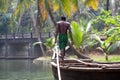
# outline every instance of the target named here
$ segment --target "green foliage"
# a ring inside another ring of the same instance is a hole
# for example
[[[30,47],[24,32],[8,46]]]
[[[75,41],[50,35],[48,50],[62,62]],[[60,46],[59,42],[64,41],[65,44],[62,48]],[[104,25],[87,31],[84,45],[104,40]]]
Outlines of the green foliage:
[[[120,44],[120,43],[117,43],[120,41],[120,28],[119,27],[115,27],[110,29],[104,33],[104,36],[108,36],[108,38],[106,40],[102,41],[99,36],[95,35],[94,36],[93,38],[99,42],[100,43],[100,47],[103,49],[105,49],[103,50],[107,53],[111,52],[120,46],[119,44]]]
[[[99,36],[95,36],[95,39],[99,42],[101,46],[100,47],[105,51],[103,52],[108,53],[114,50],[118,47],[116,43],[119,41],[120,41],[120,15],[113,16],[109,13],[111,12],[109,11],[102,10],[100,16],[96,16],[98,17],[94,20],[93,19],[93,24],[95,22],[96,23],[103,22],[105,26],[107,29],[105,29],[103,34],[102,35],[102,36],[106,36],[108,38],[106,40],[102,41]]]
[[[116,43],[111,45],[108,49],[108,52],[112,52],[117,49],[120,45],[119,41],[118,43],[117,41]]]
[[[38,44],[42,44],[42,42],[38,41],[40,42],[37,42],[33,43],[33,47],[34,46]]]
[[[113,26],[120,27],[120,15],[113,16],[109,13],[112,13],[109,11],[101,10],[101,12],[99,16],[97,16],[97,19],[93,20],[95,24],[96,23],[102,22],[106,25],[109,26]]]
[[[73,21],[72,20],[71,25],[72,32],[73,40],[74,44],[76,48],[79,48],[82,43],[83,32],[82,31],[80,28],[79,24],[77,22]]]
[[[0,18],[0,34],[4,34],[9,32],[10,30],[9,31],[10,27],[9,25],[10,21],[10,17],[9,14],[3,14],[5,15],[1,15]]]
[[[49,38],[45,40],[47,41],[43,44],[50,49],[52,49],[54,45],[53,38]]]
[[[113,39],[111,41],[113,42],[120,41],[120,27],[113,27],[111,28],[107,31],[106,31],[104,35],[106,36],[110,36],[108,37]]]
[[[12,0],[0,0],[0,12],[4,12],[3,13],[7,12],[7,11],[10,6],[10,2],[14,1]]]
[[[36,42],[32,45],[34,46],[40,44],[38,45],[43,44],[49,49],[52,49],[54,45],[53,38],[47,38],[45,42],[46,43],[40,42]]]
[[[13,6],[16,8],[13,10],[12,16],[11,14],[11,19],[10,26],[13,26],[15,21],[18,21],[22,16],[25,12],[25,11],[29,9],[30,6],[33,2],[33,0],[19,0],[15,3],[13,4],[17,6]]]
[[[94,37],[92,31],[93,30],[92,27],[92,21],[87,22],[87,24],[84,20],[84,23],[80,18],[80,24],[74,21],[71,23],[72,31],[73,38],[74,44],[75,47],[81,49],[81,50],[86,49],[84,48],[90,46],[88,47],[92,49],[95,44],[96,46],[97,41],[93,40],[92,37]]]

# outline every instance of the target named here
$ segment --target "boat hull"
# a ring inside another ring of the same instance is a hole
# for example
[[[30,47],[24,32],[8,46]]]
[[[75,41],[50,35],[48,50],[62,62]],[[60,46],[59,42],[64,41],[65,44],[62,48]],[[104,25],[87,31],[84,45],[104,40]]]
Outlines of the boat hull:
[[[62,66],[60,67],[61,79],[64,80],[119,80],[120,78],[120,68],[113,68],[115,69],[111,68],[106,69],[98,68],[91,68],[77,67],[79,68],[73,67],[74,68],[70,67]],[[58,80],[57,67],[55,65],[51,64],[52,66],[53,75],[55,79],[56,80]]]

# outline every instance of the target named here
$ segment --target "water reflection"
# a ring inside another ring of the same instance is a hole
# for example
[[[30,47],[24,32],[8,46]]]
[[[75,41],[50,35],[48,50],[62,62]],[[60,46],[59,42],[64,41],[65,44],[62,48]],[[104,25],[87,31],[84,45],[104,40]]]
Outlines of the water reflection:
[[[0,60],[0,80],[53,80],[53,78],[50,65],[47,61],[47,63],[42,62],[40,63],[36,63],[36,64],[32,62],[34,61],[30,60]]]

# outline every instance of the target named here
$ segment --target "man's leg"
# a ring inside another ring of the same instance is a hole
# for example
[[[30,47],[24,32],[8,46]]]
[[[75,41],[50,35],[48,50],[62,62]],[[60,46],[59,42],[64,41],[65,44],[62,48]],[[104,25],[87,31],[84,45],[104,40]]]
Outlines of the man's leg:
[[[64,64],[64,60],[65,52],[65,48],[61,50],[61,52],[62,64]]]

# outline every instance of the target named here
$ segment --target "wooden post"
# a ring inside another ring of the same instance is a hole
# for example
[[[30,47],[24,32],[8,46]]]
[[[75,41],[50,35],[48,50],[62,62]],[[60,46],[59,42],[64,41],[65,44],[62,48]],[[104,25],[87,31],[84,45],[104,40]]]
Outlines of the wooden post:
[[[108,12],[109,8],[109,0],[107,0],[106,5],[106,9]]]
[[[32,56],[32,51],[33,47],[32,49],[32,43],[33,35],[34,34],[30,33],[30,38],[29,47],[28,58],[31,58]]]
[[[38,34],[40,34],[39,38],[40,36],[40,40],[42,37],[41,36],[41,32]]]
[[[32,33],[30,33],[31,39],[31,41],[33,37]]]
[[[49,33],[49,39],[51,36],[49,31]]]
[[[5,58],[9,57],[8,56],[8,48],[7,37],[7,32],[5,35]]]
[[[22,31],[22,38],[24,38],[24,33]]]
[[[15,39],[15,33],[13,33],[13,39]]]

